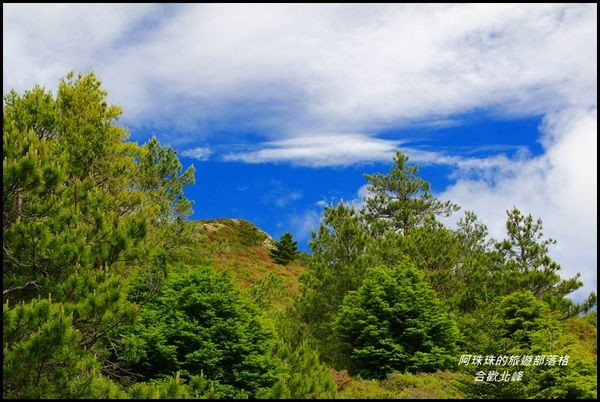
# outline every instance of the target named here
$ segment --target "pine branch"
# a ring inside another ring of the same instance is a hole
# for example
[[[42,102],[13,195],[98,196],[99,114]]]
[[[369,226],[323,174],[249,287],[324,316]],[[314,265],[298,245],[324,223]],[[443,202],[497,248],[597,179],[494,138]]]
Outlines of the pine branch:
[[[30,287],[34,287],[38,289],[42,289],[43,287],[36,281],[30,281],[21,286],[17,286],[3,290],[3,295],[4,295],[11,292],[16,291]]]

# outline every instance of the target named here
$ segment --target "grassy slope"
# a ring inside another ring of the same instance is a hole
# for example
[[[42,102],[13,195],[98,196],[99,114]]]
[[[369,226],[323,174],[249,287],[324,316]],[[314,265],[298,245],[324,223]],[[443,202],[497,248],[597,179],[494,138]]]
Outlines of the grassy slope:
[[[239,219],[212,219],[187,222],[190,237],[179,253],[179,258],[191,265],[211,264],[216,270],[227,275],[240,287],[247,288],[255,284],[271,272],[283,277],[286,293],[285,298],[288,303],[293,301],[300,293],[299,276],[307,269],[299,260],[284,266],[275,264],[269,255],[269,249],[273,243],[271,238],[250,222]],[[385,380],[365,380],[351,377],[345,372],[332,371],[342,398],[460,398],[461,394],[454,389],[454,373],[423,374],[416,376],[409,374],[396,374]]]
[[[340,387],[338,382],[339,397],[349,399],[463,399],[464,396],[458,387],[459,380],[469,377],[462,374],[445,371],[439,371],[435,373],[419,373],[415,374],[407,373],[395,373],[388,375],[387,379],[379,380],[366,380],[358,378],[350,378],[345,384]]]
[[[179,251],[179,259],[191,265],[198,265],[210,263],[216,270],[229,276],[235,283],[243,288],[247,288],[266,276],[270,271],[283,278],[285,287],[290,299],[298,295],[300,290],[299,276],[307,269],[297,261],[284,266],[274,263],[269,254],[269,250],[273,243],[272,239],[250,222],[240,219],[212,219],[210,220],[188,221],[189,237],[188,244]]]
[[[191,265],[201,265],[210,264],[218,271],[228,275],[240,288],[247,288],[255,284],[271,272],[283,277],[285,292],[284,298],[280,306],[289,305],[300,293],[299,276],[307,270],[300,260],[285,266],[275,264],[269,255],[269,249],[273,243],[271,238],[250,222],[239,219],[213,219],[186,222],[188,232],[186,244],[176,253],[181,260]],[[457,387],[458,380],[465,374],[445,372],[412,374],[393,373],[385,380],[366,380],[349,376],[346,371],[338,372],[332,369],[334,378],[338,386],[339,396],[343,398],[430,399],[463,398]],[[575,319],[569,322],[572,332],[578,334],[582,345],[587,352],[596,355],[596,329],[590,324]]]

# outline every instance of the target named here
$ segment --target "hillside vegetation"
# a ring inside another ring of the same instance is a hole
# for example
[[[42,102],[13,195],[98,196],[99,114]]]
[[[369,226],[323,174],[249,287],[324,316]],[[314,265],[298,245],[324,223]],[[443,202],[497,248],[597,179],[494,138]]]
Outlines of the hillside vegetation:
[[[583,285],[578,276],[566,279],[548,251],[556,242],[544,236],[542,222],[516,208],[507,211],[505,239],[493,239],[474,213],[466,210],[453,229],[442,224],[438,218],[459,213],[460,205],[437,199],[407,156],[398,150],[387,173],[365,175],[370,194],[360,209],[344,202],[325,207],[319,229],[311,235],[309,254],[299,253],[289,232],[277,242],[250,222],[240,219],[190,220],[193,202],[185,197],[184,189],[195,182],[195,167],[183,168],[175,150],[152,137],[143,145],[127,141],[128,131],[117,124],[121,109],[109,103],[96,75],[67,74],[54,94],[37,86],[21,95],[11,90],[3,100],[3,398],[432,398],[541,398],[592,399],[597,397],[596,296],[593,292],[581,303],[574,303],[568,296]]]
[[[250,222],[242,219],[209,219],[197,221],[185,221],[189,235],[185,243],[179,242],[176,258],[189,265],[194,265],[210,263],[217,271],[225,274],[242,288],[247,288],[266,280],[269,273],[276,275],[282,278],[286,293],[291,299],[299,294],[300,290],[299,276],[307,270],[298,259],[285,266],[276,263],[269,254],[275,243],[273,239]]]

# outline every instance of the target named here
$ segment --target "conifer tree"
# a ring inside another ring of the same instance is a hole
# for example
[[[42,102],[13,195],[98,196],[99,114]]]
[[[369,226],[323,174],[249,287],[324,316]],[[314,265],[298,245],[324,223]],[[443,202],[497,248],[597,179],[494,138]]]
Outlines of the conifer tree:
[[[530,214],[525,216],[516,207],[507,212],[508,218],[506,224],[508,238],[495,243],[495,247],[502,270],[501,280],[497,281],[504,295],[514,291],[523,290],[531,291],[534,295],[546,301],[554,311],[562,311],[564,318],[588,311],[596,304],[596,295],[592,292],[582,304],[576,304],[564,297],[583,286],[578,272],[575,277],[567,279],[561,279],[559,273],[561,266],[549,256],[549,246],[557,242],[552,238],[543,239],[542,224],[541,219],[534,220]]]
[[[322,357],[332,359],[336,355],[334,341],[329,339],[333,334],[332,324],[334,316],[345,295],[352,290],[356,290],[360,285],[367,269],[373,261],[373,255],[370,251],[372,237],[363,223],[358,212],[353,208],[341,203],[335,207],[330,206],[325,209],[322,222],[317,233],[312,233],[310,244],[313,253],[308,265],[308,270],[300,279],[304,285],[302,295],[297,304],[298,313],[304,323],[308,325],[309,332],[321,343],[319,349]]]
[[[156,232],[189,207],[189,202],[183,196],[183,186],[193,181],[193,168],[181,173],[181,166],[174,154],[153,140],[150,147],[159,157],[144,163],[145,148],[126,141],[127,131],[115,123],[122,111],[106,102],[106,93],[93,73],[85,75],[71,73],[60,81],[56,96],[37,86],[21,95],[11,90],[4,98],[3,123],[3,297],[10,307],[5,316],[30,316],[31,320],[16,325],[22,330],[4,332],[4,383],[4,394],[13,397],[94,397],[116,395],[118,387],[111,381],[123,379],[122,372],[110,356],[121,327],[132,322],[140,308],[127,297],[127,283],[133,273],[144,270],[153,264],[152,256],[165,242],[165,236],[157,236]],[[148,182],[157,183],[151,190],[141,188],[135,183]],[[33,302],[31,313],[13,306]],[[34,308],[39,297],[48,300],[47,307]],[[56,313],[35,317],[45,310]],[[164,241],[159,244],[153,240],[157,237]]]
[[[445,308],[425,279],[424,274],[406,259],[402,264],[391,268],[382,267],[369,270],[360,288],[356,291],[350,292],[344,299],[335,321],[335,328],[343,349],[350,356],[352,372],[364,378],[380,378],[393,371],[434,371],[453,367],[456,360],[456,343],[458,332],[453,321],[447,313]]]
[[[137,323],[126,328],[122,333],[122,360],[119,364],[142,376],[144,380],[155,380],[178,371],[186,378],[203,375],[207,380],[217,381],[224,396],[232,397],[240,390],[252,395],[261,388],[266,388],[273,385],[275,369],[267,354],[273,334],[261,324],[256,308],[233,285],[229,279],[205,267],[180,267],[168,276],[165,283],[156,296],[146,304]]]
[[[297,242],[293,240],[292,234],[288,232],[283,234],[278,242],[275,242],[275,248],[271,250],[271,256],[277,264],[284,265],[288,264],[295,259],[298,254]]]
[[[262,391],[259,395],[260,398],[279,399],[303,399],[326,398],[334,398],[337,394],[336,385],[332,377],[330,369],[319,361],[318,353],[310,348],[310,347],[305,341],[293,348],[284,341],[279,341],[276,345],[274,354],[274,358],[280,361],[283,367],[280,371],[278,380],[270,389]]]
[[[362,212],[368,221],[372,230],[377,234],[381,234],[387,230],[391,230],[398,233],[405,234],[413,228],[421,225],[427,219],[431,219],[437,215],[448,216],[459,209],[457,205],[447,201],[443,202],[438,200],[429,192],[431,184],[417,176],[418,167],[414,165],[408,165],[408,156],[397,150],[392,168],[387,175],[379,173],[363,175],[369,182],[368,190],[370,194],[366,199]]]
[[[81,333],[74,326],[74,315],[58,303],[54,303],[51,299],[41,299],[37,298],[28,303],[20,303],[11,307],[7,301],[3,309],[3,398],[115,398],[125,396],[121,388],[102,375],[100,362],[81,345],[84,340]]]

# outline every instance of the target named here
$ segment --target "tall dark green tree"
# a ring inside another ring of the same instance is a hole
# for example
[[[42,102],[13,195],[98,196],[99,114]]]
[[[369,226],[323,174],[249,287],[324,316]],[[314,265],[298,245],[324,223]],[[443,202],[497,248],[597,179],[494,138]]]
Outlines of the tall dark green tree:
[[[273,340],[273,334],[262,324],[256,308],[236,289],[228,278],[213,272],[210,268],[199,267],[195,268],[182,268],[169,275],[165,284],[154,299],[145,306],[137,323],[127,328],[122,339],[124,360],[118,363],[148,380],[162,378],[178,371],[186,378],[202,375],[207,379],[217,381],[223,386],[227,396],[231,397],[241,390],[252,395],[261,388],[268,388],[274,383],[276,370],[268,355],[269,346]]]
[[[360,288],[346,295],[336,318],[335,327],[343,348],[350,357],[353,372],[365,378],[380,378],[393,371],[434,371],[453,367],[456,361],[456,343],[458,332],[453,320],[448,314],[444,306],[427,282],[422,272],[406,260],[401,264],[392,268],[382,267],[369,270]]]
[[[131,262],[156,245],[149,227],[169,216],[188,213],[190,202],[183,197],[183,187],[193,181],[193,167],[181,173],[181,165],[172,151],[164,150],[155,139],[143,147],[125,141],[127,130],[115,124],[121,109],[107,104],[100,82],[93,74],[76,76],[70,73],[66,79],[61,80],[56,98],[38,87],[21,95],[11,92],[5,97],[3,132],[4,155],[3,262],[4,292],[14,298],[26,298],[49,293],[78,267],[84,270],[123,266],[125,262]],[[165,203],[172,208],[165,211]]]
[[[543,237],[541,219],[534,220],[530,214],[525,216],[516,207],[507,212],[508,218],[506,224],[508,238],[495,243],[495,247],[502,265],[502,279],[498,282],[502,287],[501,291],[505,294],[519,290],[526,290],[531,292],[537,297],[544,299],[553,310],[562,312],[565,318],[587,311],[596,304],[596,296],[594,292],[588,296],[587,300],[580,304],[575,304],[566,296],[581,287],[583,283],[579,280],[580,274],[568,279],[562,279],[559,274],[561,266],[549,256],[549,246],[557,242],[553,239]]]
[[[292,234],[289,231],[283,234],[278,242],[275,242],[275,248],[271,250],[271,256],[276,263],[282,265],[287,265],[297,257],[298,253],[297,242],[293,240]]]
[[[133,274],[152,266],[157,249],[163,246],[155,241],[160,219],[162,228],[178,212],[183,213],[190,206],[183,196],[183,186],[193,181],[193,169],[183,172],[174,155],[142,164],[147,147],[126,141],[128,131],[117,124],[121,109],[108,103],[100,82],[93,73],[85,75],[69,73],[61,82],[55,95],[39,87],[21,94],[11,91],[4,98],[3,123],[3,298],[7,303],[5,317],[15,316],[16,330],[4,332],[3,377],[5,385],[4,394],[13,397],[90,397],[116,394],[117,386],[110,381],[120,379],[119,369],[110,359],[113,342],[120,328],[132,322],[140,307],[127,298],[127,283]],[[166,160],[174,180],[164,181],[160,167]],[[135,185],[141,180],[157,183],[152,192]],[[164,154],[160,145],[154,140],[155,153]],[[19,306],[21,302],[32,303],[30,311]],[[48,308],[34,301],[48,299]],[[166,211],[161,206],[170,202],[172,209]],[[104,394],[93,384],[103,384]]]
[[[334,352],[332,345],[329,339],[333,333],[332,325],[333,319],[344,297],[349,291],[358,289],[361,283],[367,268],[372,264],[372,254],[369,250],[372,238],[356,210],[340,202],[336,207],[330,206],[325,209],[323,219],[318,231],[312,234],[310,245],[313,253],[308,266],[308,270],[300,279],[304,286],[302,295],[297,305],[301,319],[307,326],[308,332],[322,343],[320,350],[322,354],[331,359]]]
[[[387,230],[391,230],[398,233],[405,234],[413,228],[422,225],[426,220],[437,216],[448,216],[459,209],[457,205],[447,201],[443,202],[435,198],[430,192],[430,184],[417,175],[418,171],[418,166],[408,164],[409,156],[397,150],[392,167],[388,174],[365,174],[364,177],[369,181],[368,190],[370,194],[366,199],[362,212],[367,219],[374,232],[380,234]]]

